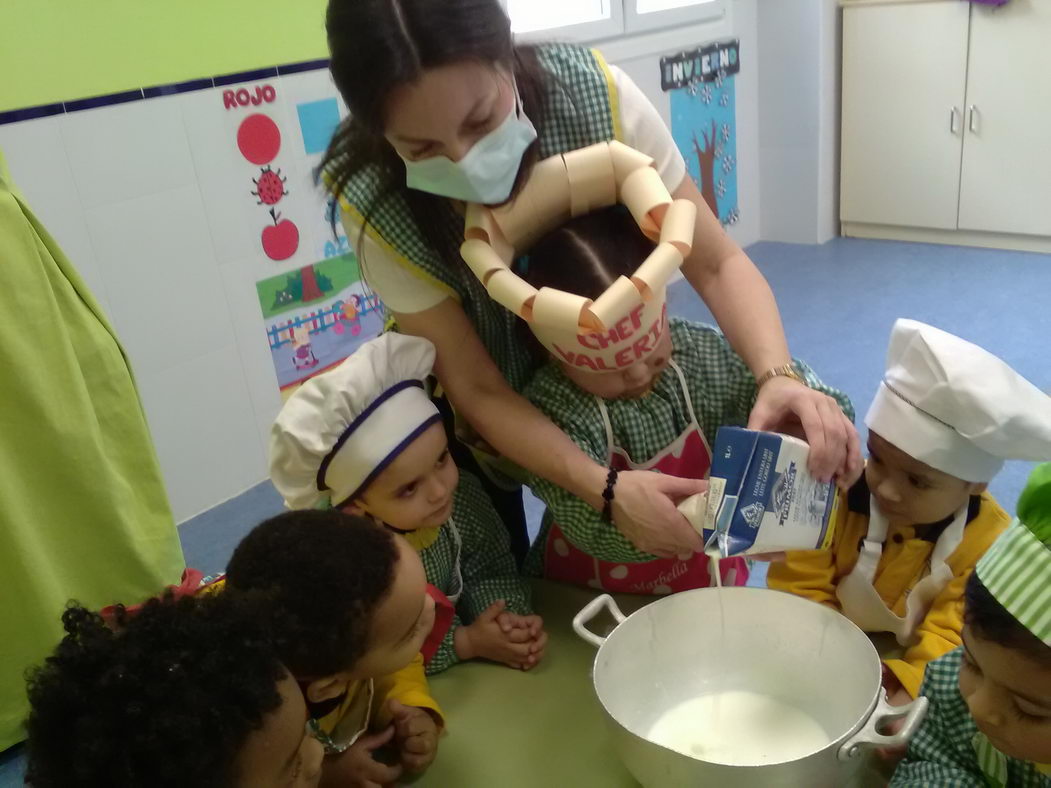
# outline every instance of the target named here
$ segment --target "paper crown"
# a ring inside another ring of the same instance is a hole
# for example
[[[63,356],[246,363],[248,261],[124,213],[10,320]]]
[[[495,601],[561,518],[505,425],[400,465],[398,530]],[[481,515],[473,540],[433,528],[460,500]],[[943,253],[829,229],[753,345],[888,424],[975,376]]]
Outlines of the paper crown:
[[[631,366],[654,350],[665,326],[665,287],[691,250],[696,212],[695,203],[685,199],[673,200],[653,165],[653,159],[615,140],[551,157],[535,164],[529,179],[514,200],[500,207],[468,204],[461,256],[492,298],[526,321],[539,340],[554,355],[572,365],[592,372],[608,372]],[[658,245],[631,277],[620,276],[596,300],[548,287],[536,289],[510,270],[517,254],[569,219],[622,202],[629,210],[643,234]]]

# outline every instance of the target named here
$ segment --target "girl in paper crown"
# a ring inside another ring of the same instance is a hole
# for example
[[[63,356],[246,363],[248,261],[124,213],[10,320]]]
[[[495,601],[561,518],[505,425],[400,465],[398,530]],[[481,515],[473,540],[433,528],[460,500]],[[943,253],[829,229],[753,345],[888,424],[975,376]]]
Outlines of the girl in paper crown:
[[[996,788],[1051,787],[1051,463],[1035,469],[1018,502],[1017,518],[984,555],[967,581],[962,646],[929,664],[921,691],[932,702],[928,717],[911,742],[905,759],[895,773],[891,786],[992,786]]]
[[[615,498],[617,477],[623,472],[650,470],[685,479],[705,479],[712,461],[709,440],[721,425],[745,425],[757,395],[757,380],[720,332],[711,327],[668,317],[664,282],[651,280],[655,284],[647,301],[639,300],[607,322],[607,331],[585,334],[532,321],[528,324],[543,363],[524,390],[525,396],[571,437],[588,456],[609,468],[609,491]],[[631,531],[617,529],[606,516],[542,477],[534,476],[530,487],[548,506],[541,531],[528,558],[529,569],[553,579],[621,592],[661,594],[709,585],[711,571],[704,553],[655,555],[639,547]],[[614,284],[646,272],[641,266],[653,255],[656,245],[644,235],[632,215],[619,205],[575,218],[544,237],[530,249],[522,279],[540,292],[543,287],[597,301]],[[828,404],[852,414],[847,396],[823,385],[806,365],[796,361],[794,370],[813,388],[828,395]],[[743,585],[748,575],[743,558],[721,561],[723,583]]]
[[[531,612],[528,586],[516,570],[506,531],[476,478],[459,471],[451,456],[439,413],[423,384],[434,363],[435,347],[426,339],[389,333],[367,342],[335,369],[309,380],[289,398],[271,429],[270,478],[291,509],[330,505],[353,514],[366,515],[405,537],[421,556],[437,607],[436,624],[423,649],[427,672],[433,674],[465,659],[484,658],[528,670],[542,658],[547,637],[540,618]]]
[[[927,663],[961,645],[964,586],[976,563],[1011,520],[986,488],[1007,459],[1039,461],[1051,458],[1051,399],[1000,359],[968,341],[916,320],[899,319],[892,328],[884,377],[866,417],[869,457],[863,477],[848,491],[830,550],[790,552],[785,561],[771,565],[767,585],[837,608],[867,632],[892,632],[904,651],[900,658],[887,659],[884,680],[891,702],[901,705],[917,695]]]

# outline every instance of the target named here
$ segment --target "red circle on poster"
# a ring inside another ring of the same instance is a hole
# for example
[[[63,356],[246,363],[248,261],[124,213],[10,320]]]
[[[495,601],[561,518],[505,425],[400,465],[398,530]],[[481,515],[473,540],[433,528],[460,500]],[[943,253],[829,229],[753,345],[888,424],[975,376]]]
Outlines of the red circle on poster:
[[[243,156],[249,161],[258,165],[264,165],[272,161],[276,156],[280,148],[281,140],[281,135],[277,126],[271,118],[264,114],[257,113],[247,116],[241,123],[237,132],[237,144]]]

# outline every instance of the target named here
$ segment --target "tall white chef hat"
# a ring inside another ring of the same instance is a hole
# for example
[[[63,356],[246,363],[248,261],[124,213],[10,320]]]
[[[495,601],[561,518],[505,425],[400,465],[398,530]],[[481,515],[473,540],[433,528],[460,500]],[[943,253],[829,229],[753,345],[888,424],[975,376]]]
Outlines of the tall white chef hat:
[[[1006,459],[1038,461],[1051,459],[1051,399],[994,355],[958,337],[915,320],[898,319],[892,329],[884,378],[866,417],[866,426],[906,453],[939,470],[969,482],[988,482],[997,474]]]
[[[270,430],[270,477],[290,509],[312,508],[328,495],[333,506],[340,507],[353,500],[414,440],[431,425],[440,421],[440,414],[426,392],[423,381],[433,367],[435,350],[431,342],[422,338],[388,332],[364,344],[336,368],[306,381],[287,401]]]

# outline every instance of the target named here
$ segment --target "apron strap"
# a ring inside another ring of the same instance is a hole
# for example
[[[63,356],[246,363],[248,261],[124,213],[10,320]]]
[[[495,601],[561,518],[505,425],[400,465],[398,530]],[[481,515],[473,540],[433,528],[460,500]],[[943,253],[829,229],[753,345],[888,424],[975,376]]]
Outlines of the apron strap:
[[[669,364],[675,372],[678,378],[680,384],[680,388],[692,425],[696,426],[699,432],[704,433],[694,411],[691,395],[683,372],[679,366],[673,359],[669,358]]]
[[[455,590],[452,594],[448,595],[450,600],[455,604],[458,600],[464,589],[464,584],[461,567],[462,551],[462,540],[458,529],[455,524],[454,518],[451,517],[443,527],[448,527],[452,534],[456,550],[454,559],[453,572],[456,584]]]
[[[595,399],[597,403],[603,423],[606,435],[607,453],[606,464],[609,465],[612,460],[614,446],[614,442],[612,427],[607,407],[603,399],[596,395]]]
[[[992,746],[984,734],[977,732],[972,739],[972,745],[980,771],[991,788],[1006,788],[1008,775],[1006,757]]]
[[[874,498],[870,496],[870,512],[868,529],[862,543],[858,559],[851,574],[856,573],[870,584],[873,582],[882,554],[882,550],[887,537],[888,521],[879,509]]]

